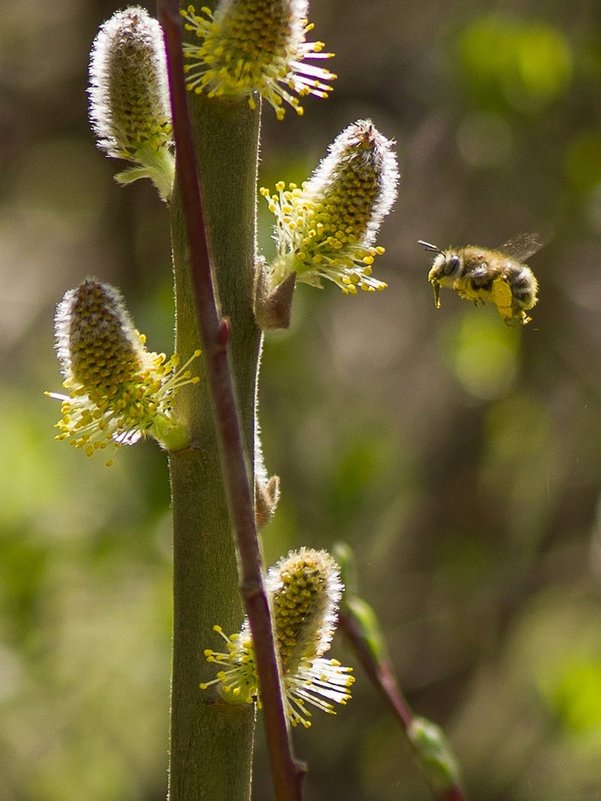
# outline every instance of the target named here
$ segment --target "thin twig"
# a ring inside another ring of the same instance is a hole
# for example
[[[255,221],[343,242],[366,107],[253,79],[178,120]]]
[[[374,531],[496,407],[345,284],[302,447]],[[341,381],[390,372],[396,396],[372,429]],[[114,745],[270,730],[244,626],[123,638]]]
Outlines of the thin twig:
[[[406,734],[415,718],[414,714],[399,688],[392,669],[386,657],[376,661],[352,614],[341,611],[339,617],[339,627],[351,644],[360,661],[365,672],[374,686],[379,692]],[[462,789],[457,785],[443,789],[439,791],[428,782],[434,795],[441,801],[465,801]],[[419,761],[420,756],[412,744]],[[429,776],[425,775],[427,782]]]
[[[217,435],[219,439],[225,488],[240,558],[241,590],[252,633],[274,790],[277,801],[301,801],[305,767],[296,761],[292,750],[283,701],[269,605],[263,582],[260,552],[255,520],[253,497],[246,462],[228,349],[229,323],[220,316],[217,308],[206,238],[192,129],[187,106],[187,96],[184,80],[180,15],[177,0],[158,0],[158,16],[164,30],[171,97],[177,176],[181,193],[189,246],[189,262],[199,329],[206,362],[206,372],[212,396]]]

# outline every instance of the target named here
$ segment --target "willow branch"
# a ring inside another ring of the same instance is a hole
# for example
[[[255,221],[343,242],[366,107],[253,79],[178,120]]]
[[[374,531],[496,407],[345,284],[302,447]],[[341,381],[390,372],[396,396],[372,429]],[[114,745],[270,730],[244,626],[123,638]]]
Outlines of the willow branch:
[[[376,660],[362,633],[360,628],[352,614],[341,610],[339,618],[339,624],[340,628],[352,646],[366,674],[383,699],[393,715],[399,722],[421,764],[421,756],[409,738],[409,731],[415,716],[399,688],[391,666],[386,657]],[[462,789],[457,785],[441,789],[434,787],[425,772],[425,777],[428,782],[433,793],[440,801],[465,801]]]

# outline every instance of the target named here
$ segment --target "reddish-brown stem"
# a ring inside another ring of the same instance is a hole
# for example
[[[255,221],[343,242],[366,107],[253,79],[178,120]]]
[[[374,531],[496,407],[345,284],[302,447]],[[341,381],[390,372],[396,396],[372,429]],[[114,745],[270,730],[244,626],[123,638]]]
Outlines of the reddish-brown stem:
[[[365,672],[372,683],[382,697],[394,716],[400,723],[406,735],[415,716],[399,688],[392,669],[387,659],[383,658],[376,660],[352,614],[347,613],[342,609],[339,618],[339,627],[353,647]],[[463,792],[459,786],[454,786],[438,790],[431,786],[433,794],[441,801],[465,801]],[[419,755],[414,747],[415,751],[419,761]]]
[[[277,801],[301,801],[305,767],[294,759],[284,708],[269,605],[263,582],[262,566],[255,520],[253,496],[246,460],[228,347],[230,335],[229,322],[221,317],[217,306],[205,229],[201,194],[196,163],[196,154],[184,80],[180,15],[177,0],[158,0],[158,16],[164,30],[171,97],[174,137],[176,149],[176,168],[189,246],[189,268],[199,330],[205,358],[205,369],[212,399],[215,424],[220,447],[223,480],[239,554],[241,592],[252,632],[274,791]]]

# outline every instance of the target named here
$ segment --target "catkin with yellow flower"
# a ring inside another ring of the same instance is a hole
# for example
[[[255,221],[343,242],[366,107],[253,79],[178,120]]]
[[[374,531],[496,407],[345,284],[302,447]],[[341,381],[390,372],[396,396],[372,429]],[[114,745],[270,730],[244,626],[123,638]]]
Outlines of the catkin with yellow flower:
[[[375,238],[383,218],[388,214],[395,200],[399,175],[397,160],[390,141],[380,134],[370,120],[360,120],[343,130],[330,146],[328,154],[309,179],[301,185],[278,183],[274,194],[264,187],[261,191],[275,217],[274,236],[277,251],[275,258],[266,270],[272,290],[294,273],[297,281],[321,287],[323,279],[334,282],[347,294],[355,294],[358,289],[372,292],[384,289],[386,284],[372,275],[372,267],[375,257],[384,253],[384,248],[375,245]]]
[[[56,348],[64,379],[63,385],[69,394],[46,393],[61,402],[62,417],[57,424],[60,433],[56,437],[83,449],[89,455],[108,446],[132,445],[143,437],[152,437],[168,450],[178,450],[188,445],[188,434],[185,426],[176,417],[173,406],[174,396],[181,387],[200,381],[189,369],[192,361],[201,354],[197,350],[181,368],[176,354],[167,360],[165,354],[150,352],[145,347],[145,337],[135,329],[118,290],[108,284],[87,278],[80,286],[67,292],[58,307],[55,319]]]
[[[334,715],[334,704],[345,704],[350,698],[350,688],[354,680],[349,667],[342,666],[337,660],[325,658],[324,654],[329,650],[336,625],[338,609],[342,591],[338,565],[328,552],[305,548],[291,552],[268,570],[265,586],[271,601],[276,645],[280,661],[287,716],[292,725],[310,726],[311,706]],[[251,703],[260,699],[252,638],[248,621],[245,621],[240,632],[228,637],[218,625],[213,628],[226,642],[226,651],[219,652],[208,649],[204,651],[207,661],[222,666],[215,679],[201,684],[202,690],[216,684],[222,699],[232,703]]]
[[[307,42],[305,36],[314,26],[307,22],[308,0],[221,0],[214,12],[204,6],[198,13],[193,5],[181,11],[187,31],[193,34],[198,41],[184,43],[185,72],[187,88],[198,94],[204,93],[210,97],[246,97],[251,108],[256,108],[256,97],[261,96],[273,107],[278,119],[284,119],[286,103],[300,115],[304,112],[299,99],[310,94],[322,98],[327,97],[331,90],[330,83],[336,76],[327,69],[306,63],[308,59],[328,59],[334,54],[323,52],[324,44],[320,42]]]

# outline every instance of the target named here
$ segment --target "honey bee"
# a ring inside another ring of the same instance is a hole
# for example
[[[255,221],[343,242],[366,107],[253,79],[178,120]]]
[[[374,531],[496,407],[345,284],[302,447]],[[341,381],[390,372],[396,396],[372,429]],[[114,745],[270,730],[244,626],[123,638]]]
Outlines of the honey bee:
[[[533,308],[538,300],[538,281],[524,261],[541,249],[545,243],[538,234],[521,234],[496,249],[489,249],[473,245],[443,250],[427,242],[420,240],[420,244],[428,251],[437,253],[428,275],[428,280],[433,286],[436,308],[440,307],[440,287],[448,287],[456,291],[460,299],[473,300],[475,304],[488,303],[495,305],[502,319],[507,323],[517,319],[523,326],[532,321],[526,312]]]

